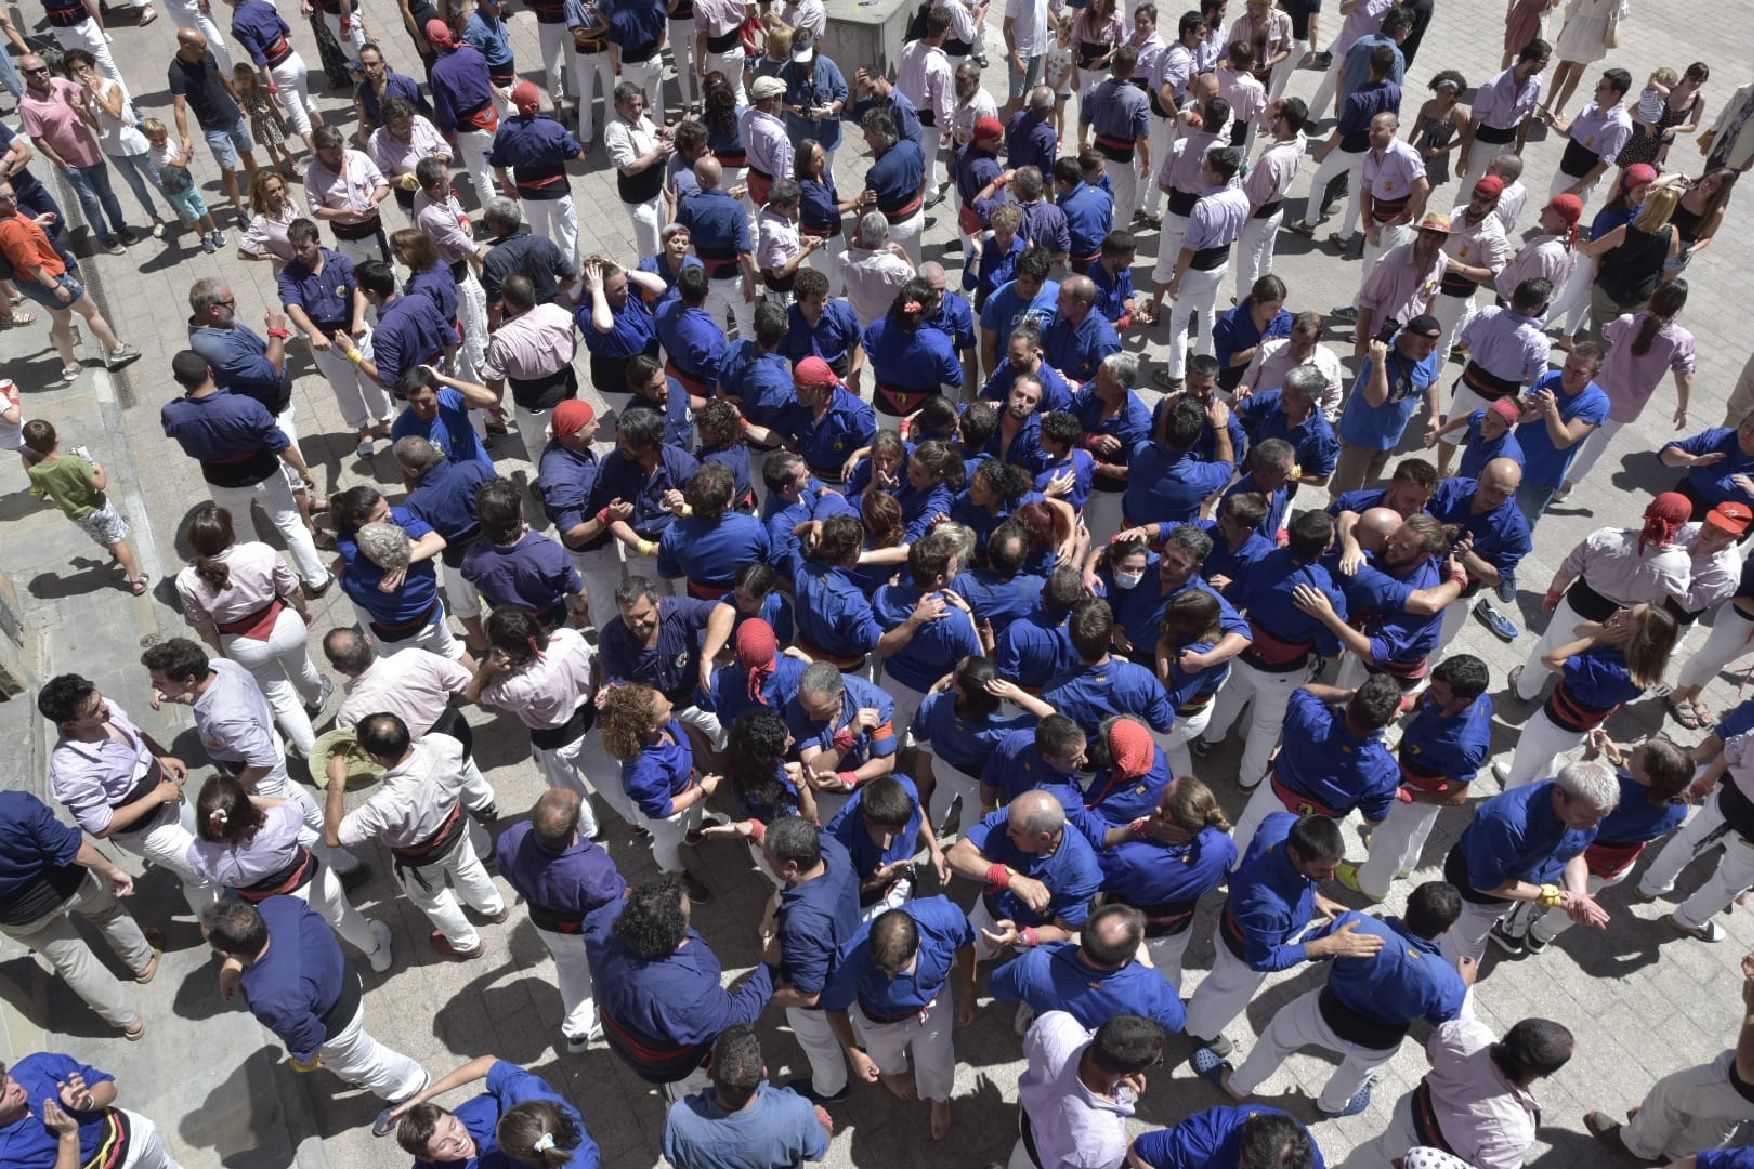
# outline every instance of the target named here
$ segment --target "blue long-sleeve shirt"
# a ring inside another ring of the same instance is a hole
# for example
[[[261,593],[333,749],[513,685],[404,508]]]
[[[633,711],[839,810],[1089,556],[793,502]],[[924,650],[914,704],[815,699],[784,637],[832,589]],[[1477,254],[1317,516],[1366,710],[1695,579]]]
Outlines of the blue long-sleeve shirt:
[[[780,971],[785,984],[805,995],[820,995],[834,974],[860,925],[859,876],[848,853],[839,840],[825,833],[820,840],[825,872],[815,878],[780,891],[776,916],[777,938],[781,954]]]
[[[900,908],[914,921],[919,938],[914,970],[892,977],[875,967],[869,953],[870,922],[861,925],[822,992],[821,1007],[831,1011],[846,1011],[855,1001],[867,1017],[876,1023],[892,1022],[924,1010],[944,993],[959,950],[975,945],[975,933],[964,911],[944,895],[913,900]]]
[[[544,846],[536,837],[530,820],[518,822],[499,836],[495,850],[496,867],[528,905],[533,922],[540,928],[560,932],[576,932],[586,915],[603,905],[620,899],[628,886],[608,852],[590,839],[580,839],[558,853]]]
[[[492,1065],[485,1079],[485,1091],[458,1105],[454,1112],[476,1145],[475,1156],[466,1159],[439,1161],[416,1157],[413,1169],[508,1169],[520,1163],[509,1159],[499,1148],[496,1131],[500,1118],[509,1110],[525,1103],[543,1101],[553,1105],[577,1127],[581,1140],[567,1164],[567,1169],[595,1169],[600,1163],[600,1153],[577,1110],[545,1080],[512,1063],[499,1060]]]
[[[1556,814],[1552,803],[1557,784],[1550,780],[1505,792],[1482,803],[1454,847],[1444,873],[1466,893],[1484,894],[1514,878],[1536,884],[1555,881],[1572,858],[1581,854],[1598,836],[1599,828],[1577,829],[1568,827]]]
[[[1019,873],[1043,882],[1051,897],[1045,912],[1037,913],[1009,890],[998,894],[982,893],[986,908],[995,921],[1011,920],[1020,928],[1047,926],[1057,920],[1075,928],[1088,920],[1090,899],[1101,885],[1101,871],[1092,848],[1083,835],[1068,825],[1053,853],[1029,855],[1018,848],[1007,832],[1009,810],[1003,808],[991,813],[965,833],[965,837],[990,863],[1002,863]]]
[[[1336,957],[1330,965],[1327,988],[1344,1009],[1393,1025],[1404,1025],[1422,1019],[1435,1026],[1459,1016],[1467,989],[1455,966],[1442,956],[1437,942],[1415,936],[1399,917],[1379,918],[1348,910],[1308,935],[1312,939],[1339,931],[1356,921],[1356,932],[1381,937],[1385,944],[1377,954],[1366,957]]]
[[[1102,970],[1087,963],[1075,942],[1062,942],[1030,948],[991,972],[991,993],[998,1001],[1019,1001],[1029,1004],[1038,1015],[1058,1009],[1070,1013],[1091,1031],[1119,1014],[1134,1013],[1158,1021],[1169,1034],[1178,1034],[1185,1028],[1186,1012],[1178,992],[1157,970],[1131,959],[1117,970]]]
[[[1377,734],[1357,735],[1349,728],[1345,707],[1331,707],[1305,689],[1292,693],[1284,722],[1284,742],[1295,749],[1282,751],[1274,763],[1274,776],[1295,794],[1305,796],[1336,819],[1356,808],[1368,821],[1381,822],[1394,802],[1399,785],[1399,768]]]
[[[1308,959],[1307,948],[1298,938],[1314,916],[1316,882],[1295,869],[1287,851],[1286,841],[1298,817],[1288,812],[1276,812],[1264,818],[1239,866],[1230,879],[1228,896],[1220,923],[1219,940],[1253,969],[1265,973],[1286,969]]]
[[[1141,1135],[1133,1143],[1131,1151],[1151,1169],[1241,1169],[1242,1157],[1241,1131],[1244,1125],[1254,1116],[1289,1116],[1281,1110],[1259,1104],[1217,1106],[1189,1116],[1173,1127],[1155,1130]],[[1311,1169],[1325,1169],[1325,1162],[1312,1136],[1310,1142],[1314,1154]]]
[[[308,1063],[326,1042],[351,1022],[358,1009],[325,1025],[324,1018],[345,995],[360,995],[358,974],[349,967],[334,933],[326,921],[296,896],[278,895],[257,904],[270,936],[267,951],[240,975],[240,989],[253,1016],[281,1040],[295,1059]]]

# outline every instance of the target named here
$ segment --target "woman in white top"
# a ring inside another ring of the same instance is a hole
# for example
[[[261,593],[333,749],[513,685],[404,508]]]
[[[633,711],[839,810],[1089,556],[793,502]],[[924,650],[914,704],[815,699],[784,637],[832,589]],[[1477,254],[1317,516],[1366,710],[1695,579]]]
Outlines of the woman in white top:
[[[94,128],[104,155],[124,177],[137,200],[152,222],[150,233],[155,238],[163,237],[164,229],[151,194],[151,188],[160,186],[158,172],[151,160],[150,145],[139,127],[139,119],[127,91],[119,84],[103,76],[89,51],[75,49],[65,54],[65,66],[71,78],[83,86],[93,100],[87,104],[97,119]]]
[[[252,796],[236,778],[218,773],[204,783],[196,803],[196,839],[189,844],[185,857],[193,870],[238,898],[255,904],[275,895],[290,895],[305,901],[367,958],[374,972],[387,971],[391,960],[391,928],[384,922],[367,920],[349,902],[335,873],[311,851],[317,834],[304,823],[301,805],[274,798]]]
[[[298,579],[271,546],[255,541],[237,543],[229,510],[206,501],[195,508],[181,534],[198,558],[174,579],[185,620],[209,645],[252,672],[270,705],[278,725],[299,753],[308,757],[315,743],[311,712],[320,712],[332,689],[332,683],[318,673],[307,651],[307,631],[312,618]]]
[[[240,234],[238,256],[245,261],[269,260],[275,273],[293,257],[286,231],[292,221],[309,215],[288,188],[287,179],[277,171],[264,167],[259,169],[251,183],[250,200],[252,216],[244,232]]]

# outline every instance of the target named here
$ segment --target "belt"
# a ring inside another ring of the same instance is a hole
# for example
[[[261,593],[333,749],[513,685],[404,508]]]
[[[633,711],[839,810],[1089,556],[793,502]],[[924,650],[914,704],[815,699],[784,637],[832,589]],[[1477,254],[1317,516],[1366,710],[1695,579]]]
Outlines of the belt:
[[[1347,154],[1358,154],[1369,150],[1369,128],[1360,131],[1346,132],[1341,135],[1338,145],[1339,152]]]
[[[1580,576],[1567,591],[1565,600],[1579,616],[1588,621],[1605,621],[1620,608],[1619,603],[1598,592]]]
[[[722,584],[716,584],[688,579],[686,583],[690,595],[698,599],[712,601],[720,600],[730,593],[734,586],[734,582],[729,582]]]
[[[503,88],[516,79],[516,72],[513,64],[508,63],[504,65],[489,65],[489,73],[490,79],[494,84]]]
[[[594,723],[595,707],[591,701],[587,700],[577,706],[567,720],[558,726],[545,728],[530,728],[531,743],[537,748],[544,750],[555,750],[569,745],[586,735]]]
[[[1573,178],[1581,178],[1601,162],[1600,154],[1575,140],[1570,140],[1559,164],[1560,171]]]
[[[274,44],[265,49],[264,54],[267,59],[267,64],[270,69],[277,67],[282,64],[291,56],[293,51],[292,47],[283,34],[278,38]]]
[[[1460,380],[1487,401],[1494,401],[1517,394],[1523,388],[1520,380],[1500,377],[1485,370],[1475,361],[1470,360],[1465,367]]]
[[[741,25],[722,35],[709,35],[706,44],[708,51],[723,54],[740,45],[741,41]]]
[[[1372,218],[1379,223],[1387,223],[1401,215],[1408,207],[1410,203],[1410,195],[1394,200],[1378,199],[1373,196],[1372,209]]]
[[[1145,918],[1145,937],[1150,938],[1173,936],[1186,932],[1191,925],[1197,905],[1197,900],[1167,903],[1153,906],[1136,905],[1122,898],[1111,896],[1110,900],[1136,908]]]
[[[421,869],[441,862],[466,835],[465,818],[460,800],[453,807],[443,822],[427,839],[409,847],[390,849],[394,870],[400,880],[411,870],[414,880],[424,889],[431,888]],[[438,881],[443,887],[443,876]]]
[[[863,1000],[859,1001],[860,1010],[868,1022],[878,1025],[885,1025],[921,1019],[936,1006],[938,999],[934,999],[922,1007],[897,1014],[873,1011]]]
[[[382,641],[393,642],[400,641],[430,624],[440,607],[440,601],[435,597],[431,604],[417,616],[405,622],[391,623],[384,623],[374,620],[369,623],[373,631]]]
[[[233,890],[240,899],[255,905],[273,896],[292,893],[310,883],[316,875],[316,861],[310,849],[300,845],[290,861],[278,871],[247,886]]]
[[[1280,211],[1283,200],[1277,199],[1267,203],[1263,204],[1253,213],[1252,218],[1259,219],[1269,218]]]
[[[798,640],[799,647],[814,660],[822,660],[830,662],[843,671],[855,671],[863,667],[867,655],[861,654],[850,656],[838,655],[813,644],[800,636]]]
[[[1516,137],[1517,127],[1500,128],[1482,124],[1475,130],[1475,141],[1484,143],[1497,145],[1511,142]]]
[[[1198,698],[1177,708],[1176,713],[1178,717],[1190,717],[1208,708],[1215,698],[1215,691]]]
[[[1439,292],[1444,295],[1466,299],[1473,297],[1479,286],[1476,281],[1447,269],[1439,282]]]
[[[347,1027],[355,1018],[361,1009],[363,994],[363,986],[358,973],[349,967],[344,971],[341,989],[335,1001],[319,1018],[324,1027],[325,1039],[331,1039]]]
[[[153,757],[141,778],[124,796],[108,805],[113,809],[118,809],[148,796],[162,780],[162,768],[156,757]]]
[[[1266,629],[1257,622],[1250,621],[1251,643],[1241,656],[1246,663],[1253,667],[1269,673],[1285,673],[1304,668],[1313,649],[1314,642],[1292,642],[1281,638]]]
[[[49,23],[57,27],[71,27],[76,26],[91,18],[89,12],[81,6],[65,10],[51,10],[46,13]]]
[[[1405,758],[1406,747],[1403,742],[1402,754],[1398,761],[1401,775],[1402,786],[1429,793],[1442,793],[1449,790],[1450,784],[1448,777],[1438,773],[1432,773],[1413,766]]]
[[[1097,150],[1110,160],[1121,162],[1131,161],[1135,155],[1136,145],[1135,140],[1100,134],[1096,134],[1095,139]]]
[[[1306,795],[1291,788],[1283,782],[1275,768],[1268,776],[1274,794],[1287,810],[1301,816],[1315,814],[1337,819],[1342,817],[1344,813],[1337,813]]]
[[[875,386],[877,404],[883,413],[901,417],[912,414],[926,398],[937,391],[933,389],[921,390],[907,390],[877,382]]]
[[[527,905],[531,922],[537,929],[555,933],[570,934],[582,934],[583,917],[573,917],[540,905],[528,900]]]
[[[1459,837],[1445,858],[1443,871],[1444,879],[1454,885],[1465,901],[1478,905],[1499,906],[1511,904],[1509,900],[1479,892],[1472,887],[1471,879],[1467,869],[1466,858],[1462,848],[1462,842]]]
[[[92,1157],[80,1163],[80,1169],[119,1169],[127,1163],[131,1149],[132,1129],[128,1115],[119,1108],[110,1107],[103,1110],[103,1132]]]
[[[1562,676],[1543,706],[1543,713],[1558,726],[1565,730],[1577,733],[1585,733],[1606,721],[1622,705],[1617,703],[1607,708],[1598,708],[1587,704],[1578,699]]]
[[[1194,250],[1189,266],[1191,270],[1206,272],[1216,270],[1225,266],[1228,262],[1229,244],[1225,244]]]
[[[457,114],[456,120],[460,126],[466,126],[471,129],[480,130],[491,133],[497,130],[499,122],[497,108],[490,98],[489,100],[471,109]]]
[[[599,1016],[605,1027],[605,1036],[611,1047],[629,1063],[641,1078],[654,1083],[671,1083],[685,1078],[704,1063],[711,1050],[711,1043],[687,1046],[662,1046],[636,1035],[600,1006]]]
[[[625,46],[622,49],[621,58],[624,64],[645,63],[658,54],[661,47],[659,42],[655,41],[649,44],[630,48]]]
[[[1377,1018],[1350,1006],[1340,1000],[1330,984],[1323,987],[1318,996],[1318,1009],[1323,1019],[1339,1038],[1355,1045],[1377,1051],[1392,1051],[1398,1047],[1410,1028],[1410,1022],[1394,1022]]]
[[[373,211],[368,219],[347,223],[332,219],[331,226],[337,239],[353,241],[371,238],[381,234],[381,218],[377,212]]]
[[[1428,1077],[1421,1080],[1411,1095],[1411,1116],[1414,1133],[1420,1145],[1431,1147],[1455,1155],[1452,1147],[1443,1135],[1434,1108]]]
[[[229,622],[216,624],[220,633],[243,637],[255,641],[267,641],[279,615],[286,607],[285,602],[277,595],[264,607],[242,618]]]
[[[747,163],[747,155],[745,150],[740,147],[735,149],[716,149],[712,151],[713,155],[722,165],[744,167]]]
[[[879,205],[879,209],[891,225],[900,224],[913,217],[921,208],[923,204],[922,199],[917,193],[912,199],[898,208],[892,210],[883,208]]]
[[[1184,217],[1188,216],[1200,197],[1197,193],[1186,192],[1179,190],[1168,192],[1166,206],[1169,213]]]

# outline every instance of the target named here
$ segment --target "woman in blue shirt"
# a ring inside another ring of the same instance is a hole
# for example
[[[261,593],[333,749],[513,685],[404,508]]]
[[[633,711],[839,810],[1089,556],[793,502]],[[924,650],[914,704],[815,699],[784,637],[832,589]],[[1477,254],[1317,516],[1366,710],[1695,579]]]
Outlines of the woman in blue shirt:
[[[836,258],[844,251],[843,214],[858,205],[858,199],[840,200],[826,148],[817,139],[806,137],[795,141],[795,177],[800,187],[800,233],[823,241],[823,245],[810,253],[805,262],[820,271],[828,278],[831,295],[840,295],[842,282]]]
[[[1020,689],[1015,683],[999,678],[991,658],[969,655],[958,662],[953,673],[920,703],[910,729],[916,744],[932,750],[920,750],[915,770],[934,825],[942,825],[956,799],[963,805],[959,818],[972,823],[984,814],[979,792],[981,771],[992,752],[1008,734],[1034,726],[1037,720],[1055,713],[1053,707]],[[1025,713],[1007,717],[1002,706],[1008,700]],[[950,766],[933,770],[936,760],[941,760]]]
[[[624,683],[608,689],[601,696],[600,718],[603,744],[612,757],[621,762],[621,779],[626,793],[650,835],[653,857],[665,873],[681,874],[690,898],[698,902],[711,900],[712,892],[685,870],[680,848],[688,834],[701,827],[705,802],[723,781],[720,775],[697,775],[692,745],[680,721],[674,717],[672,703],[663,693],[639,683]]]
[[[733,478],[733,507],[740,512],[754,514],[757,501],[751,478],[751,453],[745,439],[742,417],[733,403],[723,399],[714,399],[695,414],[695,427],[700,444],[694,453],[701,464],[722,464],[731,471]]]
[[[850,571],[851,577],[867,595],[890,583],[905,560],[907,552],[906,529],[901,502],[894,496],[875,490],[869,490],[859,502],[859,512],[864,538],[858,562]]]
[[[1677,637],[1677,623],[1663,607],[1641,604],[1617,610],[1605,623],[1586,623],[1578,627],[1579,637],[1544,654],[1543,663],[1561,676],[1540,711],[1530,718],[1519,738],[1516,752],[1508,771],[1495,764],[1493,769],[1507,790],[1533,783],[1553,774],[1557,755],[1580,746],[1591,731],[1605,723],[1622,704],[1635,699],[1662,681]]]
[[[935,303],[931,286],[916,277],[898,291],[887,314],[864,329],[863,343],[875,382],[874,405],[880,414],[901,418],[913,412],[928,395],[939,392],[942,387],[960,387],[963,379],[962,365],[951,336],[925,323]]]
[[[637,270],[657,277],[664,282],[662,293],[641,287],[638,295],[653,309],[676,296],[677,279],[685,268],[703,266],[701,261],[690,253],[692,240],[689,227],[672,221],[660,233],[661,249],[658,253],[640,260]]]
[[[887,493],[899,493],[905,463],[915,448],[903,438],[899,430],[884,429],[876,432],[869,446],[850,455],[844,475],[844,491],[848,497],[862,496],[874,483]]]
[[[1023,470],[1011,464],[990,459],[977,466],[965,489],[956,496],[949,513],[951,521],[968,527],[975,532],[979,546],[983,549],[994,528],[1011,517],[1013,512],[1025,502],[1041,498],[1031,490],[1031,480]]]
[[[445,320],[454,323],[458,320],[458,287],[450,267],[440,263],[436,246],[429,236],[416,229],[403,229],[392,234],[391,245],[395,258],[410,270],[410,275],[403,289],[404,296],[424,295],[432,300]]]
[[[1187,588],[1170,599],[1163,613],[1160,638],[1156,646],[1156,670],[1163,680],[1176,713],[1176,724],[1162,744],[1176,776],[1192,774],[1192,760],[1188,744],[1202,735],[1212,714],[1212,700],[1230,672],[1229,660],[1188,673],[1181,666],[1183,653],[1205,654],[1214,649],[1222,635],[1220,624],[1221,607],[1217,595],[1200,588]]]
[[[1262,343],[1270,340],[1291,337],[1294,315],[1283,307],[1288,293],[1280,277],[1268,273],[1255,281],[1249,297],[1216,318],[1212,335],[1220,368],[1218,387],[1226,391],[1234,391]]]
[[[1080,515],[1090,495],[1095,475],[1095,458],[1083,447],[1084,429],[1076,416],[1066,411],[1051,411],[1043,417],[1040,440],[1043,449],[1051,459],[1049,466],[1037,475],[1034,482],[1034,490],[1046,497],[1061,499]]]
[[[947,442],[933,440],[916,446],[907,462],[905,482],[896,494],[902,507],[907,543],[922,539],[936,524],[948,518],[956,493],[964,486],[965,466],[957,450]]]

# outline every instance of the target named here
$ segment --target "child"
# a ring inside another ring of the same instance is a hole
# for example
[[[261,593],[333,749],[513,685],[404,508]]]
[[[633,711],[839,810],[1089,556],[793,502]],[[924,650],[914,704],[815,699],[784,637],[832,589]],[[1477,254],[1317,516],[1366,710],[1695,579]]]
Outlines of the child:
[[[1055,26],[1055,35],[1048,43],[1044,72],[1044,82],[1055,91],[1054,127],[1061,142],[1066,141],[1066,107],[1072,95],[1072,81],[1075,71],[1075,55],[1072,40],[1075,12],[1065,12],[1059,17]]]
[[[289,178],[294,176],[293,162],[287,140],[288,123],[277,99],[261,81],[260,75],[250,63],[240,62],[234,66],[233,88],[238,104],[249,118],[251,134],[255,141],[266,149],[271,163],[276,163]]]
[[[39,458],[28,469],[31,495],[53,501],[124,569],[130,591],[138,597],[146,592],[147,582],[138,567],[128,539],[130,527],[106,496],[107,476],[99,464],[80,455],[60,453],[55,427],[45,420],[33,420],[23,424],[24,445]]]
[[[198,228],[203,252],[211,254],[226,243],[225,234],[217,228],[188,167],[190,159],[181,153],[180,142],[173,142],[166,126],[158,118],[146,118],[143,129],[151,146],[152,163],[159,171],[163,192],[185,229]]]
[[[1026,249],[1021,236],[1022,216],[1016,204],[1006,203],[993,210],[989,230],[969,240],[969,259],[965,263],[963,282],[965,292],[973,292],[975,309],[983,309],[987,299],[998,286],[1013,280],[1016,258]]]
[[[35,459],[35,454],[24,446],[21,406],[16,385],[8,379],[0,382],[0,449],[19,451],[23,467],[27,473]]]
[[[1672,68],[1662,67],[1652,73],[1640,95],[1636,107],[1636,113],[1645,122],[1654,126],[1660,125],[1668,96],[1678,81],[1678,74]]]
[[[1039,439],[1041,446],[1053,461],[1035,477],[1034,490],[1050,497],[1062,499],[1080,514],[1091,492],[1095,465],[1094,457],[1083,447],[1084,429],[1076,416],[1064,411],[1052,411],[1043,416]],[[1066,485],[1064,490],[1059,489],[1061,483]]]

